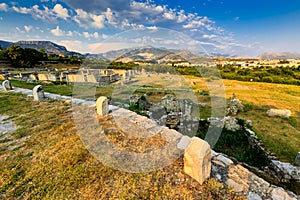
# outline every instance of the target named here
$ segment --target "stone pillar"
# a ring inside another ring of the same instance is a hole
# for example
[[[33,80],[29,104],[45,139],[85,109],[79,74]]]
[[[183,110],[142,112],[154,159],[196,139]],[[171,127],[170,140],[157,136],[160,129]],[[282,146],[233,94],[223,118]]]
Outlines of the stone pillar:
[[[210,177],[211,169],[211,149],[208,143],[207,142],[196,137],[193,137],[185,150],[184,157],[184,172],[196,180],[202,185],[204,181]]]
[[[3,90],[6,91],[12,90],[12,88],[11,84],[8,80],[4,80],[6,81],[3,81],[2,86],[3,86]]]
[[[96,102],[97,114],[101,116],[105,116],[106,115],[109,113],[109,106],[107,97],[102,96],[98,98]]]
[[[38,85],[33,88],[33,93],[34,101],[38,101],[46,99],[45,98],[45,96],[44,91],[41,85]]]
[[[296,166],[300,166],[300,152],[298,152],[295,160],[295,164]]]

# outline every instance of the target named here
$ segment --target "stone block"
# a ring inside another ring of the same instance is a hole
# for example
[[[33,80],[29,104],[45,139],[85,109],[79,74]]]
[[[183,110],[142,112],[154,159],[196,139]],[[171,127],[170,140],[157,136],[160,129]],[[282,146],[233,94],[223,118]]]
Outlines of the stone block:
[[[191,140],[192,139],[188,136],[184,135],[179,142],[177,146],[177,148],[182,149],[186,149],[188,146]]]
[[[213,156],[212,162],[217,165],[224,167],[228,167],[233,164],[233,161],[230,159],[226,157],[221,154],[218,155],[214,157]]]
[[[7,80],[6,80],[2,82],[3,89],[4,91],[8,91],[12,90],[12,88],[11,83]]]
[[[273,109],[271,109],[267,111],[267,115],[272,117],[275,116],[281,117],[284,118],[289,118],[291,115],[291,111],[289,110]]]
[[[163,137],[165,137],[168,142],[177,142],[175,141],[179,142],[179,141],[183,135],[175,130],[164,127],[163,127],[161,132],[160,132]]]
[[[285,191],[281,188],[274,188],[271,194],[272,196],[272,200],[297,200],[296,198],[292,197]]]
[[[97,112],[98,115],[103,116],[107,115],[109,112],[109,106],[107,97],[102,96],[98,98],[96,102],[96,106]]]
[[[34,99],[34,101],[38,101],[46,99],[45,98],[45,96],[43,88],[41,85],[38,85],[34,87],[32,91]]]
[[[249,191],[249,170],[248,170],[240,165],[233,166],[235,165],[230,165],[228,171],[228,176],[227,185],[231,188],[233,188],[235,192],[239,192],[248,193]]]
[[[196,180],[202,185],[204,181],[210,177],[211,169],[211,149],[208,143],[207,142],[196,137],[193,137],[188,146],[185,150],[184,157],[184,172]]]

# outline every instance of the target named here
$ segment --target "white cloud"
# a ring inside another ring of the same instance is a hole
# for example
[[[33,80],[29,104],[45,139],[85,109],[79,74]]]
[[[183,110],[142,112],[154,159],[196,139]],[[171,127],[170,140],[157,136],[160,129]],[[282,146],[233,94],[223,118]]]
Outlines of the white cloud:
[[[149,30],[156,31],[158,30],[158,27],[154,26],[149,26],[151,27],[145,27]]]
[[[54,29],[50,30],[51,33],[55,36],[59,37],[66,36],[70,37],[77,36],[81,36],[81,34],[79,32],[75,31],[69,31],[71,30],[67,31],[61,30],[59,26],[58,26]]]
[[[27,25],[29,26],[25,25],[24,28],[26,32],[30,32],[32,30],[32,26]]]
[[[170,12],[165,12],[163,15],[164,18],[170,20],[174,20],[176,17],[175,13],[172,11],[168,11]]]
[[[78,23],[79,26],[86,28],[91,27],[95,28],[100,29],[104,28],[105,16],[101,14],[100,15],[92,14],[94,13],[89,13],[81,9],[76,9],[76,14],[78,14],[74,17],[74,21]]]
[[[83,43],[82,41],[76,40],[64,40],[56,42],[60,45],[61,45],[65,46],[68,50],[77,51],[77,52],[86,53],[90,52],[90,49],[89,49],[87,44]]]
[[[207,17],[201,17],[197,16],[195,17],[193,18],[195,19],[190,20],[187,24],[183,25],[183,28],[188,29],[193,29],[204,28],[210,31],[217,29],[214,26],[214,22]]]
[[[69,17],[68,10],[65,8],[60,4],[56,4],[53,9],[53,10],[57,15],[59,17],[65,20]]]
[[[164,6],[158,6],[154,4],[150,4],[149,2],[143,3],[145,2],[140,2],[132,1],[130,6],[131,6],[132,9],[136,11],[142,11],[144,13],[150,13],[152,12],[154,14],[163,13],[161,12],[165,11],[166,7]]]
[[[213,34],[211,34],[213,35],[204,34],[202,37],[205,39],[213,39],[219,36]]]
[[[65,32],[61,30],[59,26],[58,26],[54,29],[53,29],[50,31],[53,35],[58,37],[65,36]]]
[[[105,34],[101,34],[101,35],[97,32],[91,33],[87,32],[83,32],[83,34],[82,34],[85,38],[90,39],[107,39],[108,37],[109,36]]]
[[[88,49],[93,53],[102,53],[107,52],[113,50],[117,50],[127,48],[129,48],[141,46],[141,45],[136,43],[130,42],[111,42],[107,43],[98,43],[90,44],[88,45]]]
[[[184,10],[180,10],[177,14],[178,14],[177,18],[177,22],[180,23],[182,23],[187,20],[188,17],[185,15]]]
[[[8,7],[6,3],[0,3],[0,11],[8,11]]]
[[[23,14],[30,14],[35,19],[40,19],[44,21],[51,22],[56,21],[57,18],[61,18],[65,20],[69,17],[68,10],[61,5],[60,4],[56,4],[53,9],[49,9],[46,5],[41,8],[37,5],[27,8],[28,7],[22,7],[12,6],[11,9],[12,11]]]
[[[18,13],[25,14],[30,14],[35,19],[40,19],[46,21],[55,21],[57,17],[53,10],[48,8],[49,7],[43,6],[43,9],[40,9],[38,5],[35,5],[29,8],[23,7],[18,7],[14,6],[13,5],[12,10]]]
[[[24,31],[23,31],[18,27],[16,27],[16,30],[20,33],[24,33]]]
[[[117,24],[116,20],[114,16],[114,14],[110,8],[107,8],[107,11],[105,12],[105,16],[107,20],[108,23],[112,25],[116,25]]]
[[[31,11],[31,9],[24,7],[19,7],[13,6],[12,8],[15,12],[23,14],[29,14]]]

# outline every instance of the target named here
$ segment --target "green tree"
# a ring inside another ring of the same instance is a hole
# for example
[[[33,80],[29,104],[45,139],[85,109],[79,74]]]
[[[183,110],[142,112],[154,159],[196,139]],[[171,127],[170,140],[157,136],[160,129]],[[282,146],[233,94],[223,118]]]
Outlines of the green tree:
[[[8,50],[0,50],[0,60],[9,60]]]
[[[9,59],[10,59],[13,66],[16,67],[22,67],[23,65],[23,49],[19,46],[10,46],[8,49],[8,53]]]

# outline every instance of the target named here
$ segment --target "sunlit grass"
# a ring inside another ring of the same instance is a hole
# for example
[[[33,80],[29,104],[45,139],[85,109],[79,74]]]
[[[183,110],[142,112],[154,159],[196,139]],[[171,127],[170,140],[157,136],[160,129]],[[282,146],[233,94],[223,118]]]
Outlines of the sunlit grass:
[[[245,119],[253,120],[253,128],[258,135],[269,149],[272,152],[282,161],[293,163],[297,154],[300,150],[300,86],[280,84],[263,83],[255,82],[245,82],[230,80],[223,80],[226,94],[226,98],[230,98],[233,94],[245,104],[250,105],[253,107],[250,111],[241,113],[237,117]],[[266,115],[266,111],[271,108],[284,109],[288,109],[292,111],[292,117],[288,119],[283,119],[276,117],[269,117]],[[206,89],[206,84],[204,80],[193,76],[184,76],[193,83],[193,86],[196,91]]]

